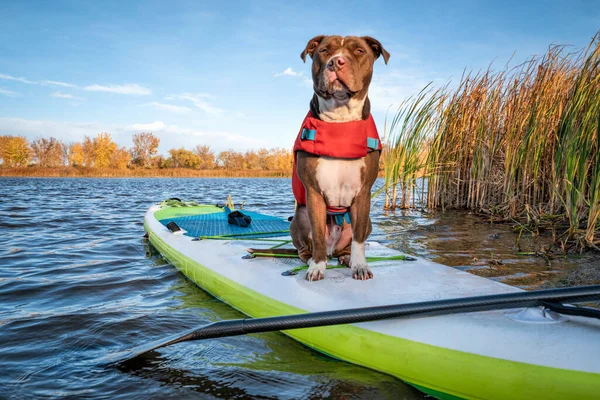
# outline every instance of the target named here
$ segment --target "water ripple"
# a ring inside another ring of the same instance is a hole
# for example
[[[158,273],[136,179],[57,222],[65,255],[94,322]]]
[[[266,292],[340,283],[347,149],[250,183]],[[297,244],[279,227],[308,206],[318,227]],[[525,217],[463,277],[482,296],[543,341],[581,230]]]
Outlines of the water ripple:
[[[178,197],[210,204],[223,203],[230,193],[237,202],[246,201],[246,208],[288,218],[294,211],[289,179],[15,179],[1,179],[0,192],[0,361],[3,372],[0,376],[0,398],[80,397],[101,399],[138,398],[349,398],[353,399],[390,398],[416,399],[423,396],[397,379],[320,355],[277,333],[244,336],[181,344],[162,350],[141,369],[126,371],[105,368],[106,357],[140,344],[214,321],[242,317],[238,312],[206,294],[149,249],[143,239],[143,215],[150,205],[170,197]],[[371,238],[401,251],[467,270],[494,272],[494,279],[523,280],[523,275],[549,276],[557,269],[574,268],[572,260],[555,260],[550,268],[545,260],[527,255],[515,255],[516,236],[506,226],[491,226],[468,214],[425,215],[414,212],[382,212],[380,199],[375,199],[372,214],[374,228]],[[537,245],[530,239],[523,239],[520,245],[527,251]],[[490,267],[485,262],[498,259],[510,267]]]
[[[59,397],[110,399],[130,398],[274,398],[291,399],[311,397],[364,398],[382,397],[421,398],[421,394],[394,378],[322,356],[277,333],[182,344],[165,349],[142,369],[128,372],[103,367],[107,356],[145,342],[218,320],[242,317],[239,313],[206,294],[148,249],[143,239],[143,213],[152,204],[170,197],[181,197],[207,203],[222,203],[231,192],[236,202],[246,201],[247,208],[287,217],[294,211],[289,179],[8,179],[0,185],[0,345],[0,361],[3,373],[0,377],[0,398],[13,399]]]

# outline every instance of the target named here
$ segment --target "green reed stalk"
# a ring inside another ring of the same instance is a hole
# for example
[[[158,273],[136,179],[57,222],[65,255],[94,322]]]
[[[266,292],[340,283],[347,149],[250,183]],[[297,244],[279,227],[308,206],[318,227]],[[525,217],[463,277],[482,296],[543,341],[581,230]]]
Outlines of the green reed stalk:
[[[413,206],[411,200],[416,192],[417,179],[422,175],[426,160],[426,150],[424,145],[428,138],[433,136],[432,123],[435,119],[436,108],[442,100],[443,94],[441,90],[431,91],[427,86],[415,98],[410,98],[401,104],[391,122],[388,131],[386,122],[386,144],[384,154],[384,163],[386,199],[385,207],[389,209],[399,208],[409,208]],[[398,187],[400,191],[400,198],[398,198]]]

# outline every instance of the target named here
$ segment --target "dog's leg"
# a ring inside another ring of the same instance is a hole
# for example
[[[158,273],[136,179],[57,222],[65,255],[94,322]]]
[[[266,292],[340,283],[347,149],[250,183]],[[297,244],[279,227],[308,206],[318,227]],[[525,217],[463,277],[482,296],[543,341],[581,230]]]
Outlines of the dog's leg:
[[[310,281],[316,281],[324,278],[326,269],[327,244],[326,243],[326,205],[322,195],[312,188],[307,190],[307,207],[310,224],[312,240],[312,257],[308,262],[309,267],[305,278]]]
[[[337,244],[334,254],[335,257],[338,257],[338,261],[340,265],[344,265],[350,268],[351,241],[352,243],[352,229],[351,224],[343,223],[342,231],[341,236]]]
[[[365,243],[367,238],[371,232],[372,228],[371,221],[369,216],[370,208],[370,191],[365,194],[361,193],[355,199],[353,204],[350,209],[352,230],[352,240],[351,247],[350,264],[352,271],[352,275],[354,279],[365,280],[373,278],[373,275],[367,263],[365,253]]]
[[[297,249],[299,257],[303,262],[308,262],[312,255],[312,248],[310,226],[310,222],[306,206],[297,206],[294,216],[290,225],[290,233],[294,247]]]
[[[365,157],[366,169],[365,181],[361,190],[355,198],[353,203],[350,208],[352,231],[352,238],[350,262],[353,278],[360,280],[367,280],[373,278],[373,274],[367,264],[365,253],[365,243],[372,230],[370,216],[371,188],[377,178],[380,152],[371,152]]]

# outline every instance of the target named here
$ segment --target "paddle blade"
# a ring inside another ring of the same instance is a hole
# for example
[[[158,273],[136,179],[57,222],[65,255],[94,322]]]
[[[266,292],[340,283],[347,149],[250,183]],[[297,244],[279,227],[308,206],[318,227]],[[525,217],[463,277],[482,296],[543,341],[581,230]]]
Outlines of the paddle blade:
[[[116,354],[112,357],[112,362],[108,361],[108,366],[120,367],[134,360],[141,358],[157,349],[181,342],[230,336],[242,335],[248,333],[245,327],[245,319],[239,319],[237,320],[231,320],[221,321],[209,324],[202,327],[189,330],[182,334],[178,334],[165,338],[140,346],[134,348],[128,351],[121,352]]]
[[[166,338],[162,338],[152,342],[141,345],[131,349],[113,354],[105,359],[107,367],[120,367],[134,360],[142,357],[160,348],[168,346],[173,344],[190,340],[193,340],[194,334],[197,330],[197,328],[189,330],[184,333],[175,334]]]

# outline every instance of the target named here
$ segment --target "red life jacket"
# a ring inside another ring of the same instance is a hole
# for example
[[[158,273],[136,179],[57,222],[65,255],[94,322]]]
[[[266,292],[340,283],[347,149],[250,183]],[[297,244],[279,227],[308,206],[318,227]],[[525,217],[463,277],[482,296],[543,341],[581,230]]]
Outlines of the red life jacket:
[[[303,122],[293,148],[294,156],[292,183],[293,192],[298,205],[306,205],[306,191],[297,174],[296,157],[297,151],[304,151],[311,154],[347,159],[355,159],[364,157],[371,151],[380,151],[382,147],[375,123],[371,115],[365,120],[338,123],[321,121],[313,117],[310,110]],[[346,213],[347,207],[328,207],[328,213],[333,214]]]

